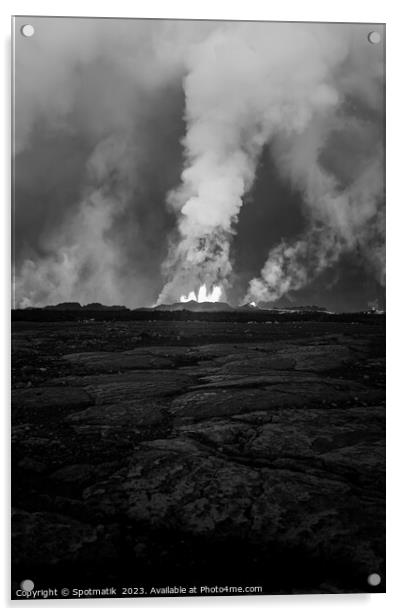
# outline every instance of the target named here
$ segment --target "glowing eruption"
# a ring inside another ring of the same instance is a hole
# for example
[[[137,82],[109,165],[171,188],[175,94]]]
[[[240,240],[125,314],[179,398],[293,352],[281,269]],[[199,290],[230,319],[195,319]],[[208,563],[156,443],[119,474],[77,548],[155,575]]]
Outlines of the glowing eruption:
[[[213,286],[212,290],[209,294],[205,284],[200,287],[198,291],[198,295],[196,295],[195,291],[191,291],[188,295],[182,295],[180,298],[180,302],[184,302],[195,301],[200,303],[203,302],[218,302],[222,296],[222,292],[221,288],[217,285]]]

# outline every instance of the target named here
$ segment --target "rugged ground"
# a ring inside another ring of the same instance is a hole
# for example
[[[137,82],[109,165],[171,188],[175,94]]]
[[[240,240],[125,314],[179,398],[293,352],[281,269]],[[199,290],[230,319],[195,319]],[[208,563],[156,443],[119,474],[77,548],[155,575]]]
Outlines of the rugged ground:
[[[12,335],[13,367],[12,423],[13,441],[13,587],[28,577],[40,585],[79,586],[119,583],[136,587],[146,584],[197,584],[262,585],[265,593],[384,591],[385,496],[384,477],[385,385],[384,318],[368,315],[365,319],[337,322],[252,323],[93,321],[47,323],[15,322]],[[383,584],[373,589],[367,585],[367,576],[375,572],[382,576]]]

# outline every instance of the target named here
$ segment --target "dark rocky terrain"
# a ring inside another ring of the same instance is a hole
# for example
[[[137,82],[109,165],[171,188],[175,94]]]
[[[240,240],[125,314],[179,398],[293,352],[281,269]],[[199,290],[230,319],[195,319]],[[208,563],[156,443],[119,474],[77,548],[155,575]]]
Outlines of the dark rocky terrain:
[[[385,399],[384,316],[368,316],[348,322],[289,321],[260,323],[161,321],[14,322],[12,336],[12,393],[13,587],[27,577],[45,585],[77,586],[119,583],[134,586],[162,584],[197,584],[262,585],[265,593],[384,592],[385,568]],[[378,572],[384,581],[376,589],[368,586],[367,575]]]

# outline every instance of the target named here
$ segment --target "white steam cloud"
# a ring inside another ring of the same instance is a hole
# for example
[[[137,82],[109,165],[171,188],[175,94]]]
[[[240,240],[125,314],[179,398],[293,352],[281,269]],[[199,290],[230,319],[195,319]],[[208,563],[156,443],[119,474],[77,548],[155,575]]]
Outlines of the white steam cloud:
[[[16,23],[15,70],[16,83],[14,153],[16,157],[29,150],[38,125],[42,124],[48,133],[68,138],[77,135],[93,145],[86,167],[85,180],[81,199],[66,211],[60,224],[40,235],[40,253],[28,257],[14,266],[14,304],[18,307],[34,306],[69,301],[135,304],[142,293],[135,290],[147,288],[147,280],[131,266],[131,276],[120,274],[124,265],[124,256],[118,241],[111,236],[116,221],[128,207],[135,207],[135,192],[140,192],[145,180],[138,177],[138,168],[149,145],[149,138],[144,126],[152,104],[164,95],[164,88],[181,79],[187,39],[196,40],[210,26],[206,24],[197,29],[194,24],[182,32],[177,22],[34,18],[35,35],[31,40],[21,37]],[[141,230],[132,225],[132,243],[138,241]],[[44,168],[45,181],[51,183]],[[16,169],[18,182],[19,164],[17,159]]]
[[[327,268],[335,263],[343,253],[358,248],[370,266],[380,284],[385,285],[385,256],[384,252],[385,228],[382,207],[384,196],[384,177],[381,150],[369,153],[356,177],[344,190],[340,189],[336,178],[323,170],[318,161],[318,149],[315,157],[311,157],[306,147],[310,140],[308,135],[303,134],[296,138],[291,145],[282,143],[276,148],[277,162],[284,174],[289,176],[302,193],[307,207],[310,220],[309,226],[303,237],[292,243],[282,242],[271,251],[259,277],[250,282],[245,301],[263,301],[268,302],[276,300],[290,291],[302,288]]]
[[[187,64],[188,74],[184,81],[187,131],[184,141],[186,161],[181,184],[168,198],[178,214],[179,241],[172,244],[166,267],[170,277],[158,301],[172,301],[200,284],[229,286],[232,268],[230,257],[230,244],[244,196],[253,184],[258,160],[264,145],[271,143],[280,172],[302,192],[311,223],[306,235],[292,245],[282,242],[273,249],[258,278],[251,281],[245,301],[275,300],[289,290],[300,288],[338,258],[342,252],[364,241],[368,223],[376,216],[382,195],[381,152],[377,149],[357,171],[357,176],[346,190],[339,190],[337,179],[322,169],[319,159],[328,138],[336,123],[336,113],[348,97],[364,97],[367,105],[381,105],[382,59],[371,52],[363,28],[291,24],[229,24],[219,28],[192,50]],[[376,268],[381,257],[381,241],[375,252]]]
[[[132,160],[131,142],[126,140],[123,135],[102,140],[96,147],[87,165],[87,192],[79,206],[77,214],[56,234],[45,239],[45,247],[48,252],[57,255],[54,259],[25,260],[19,276],[16,280],[15,292],[21,307],[25,307],[48,301],[58,303],[70,298],[83,303],[90,302],[94,298],[106,304],[115,304],[115,298],[122,296],[121,282],[118,275],[118,267],[122,258],[115,244],[107,239],[113,220],[126,206],[126,199],[136,178],[132,168],[127,163]]]
[[[205,287],[208,292],[219,285],[223,300],[232,282],[234,265],[231,255],[231,245],[243,201],[255,181],[257,166],[264,147],[269,147],[280,176],[302,196],[307,227],[304,235],[291,242],[282,239],[269,253],[259,276],[251,281],[244,301],[273,301],[289,291],[302,288],[347,251],[357,249],[383,284],[384,280],[383,151],[382,132],[368,117],[383,112],[383,47],[368,44],[369,26],[309,24],[61,20],[39,19],[34,23],[36,34],[31,40],[18,40],[16,47],[16,117],[15,154],[28,151],[37,122],[45,121],[48,130],[68,135],[73,126],[94,144],[86,166],[86,186],[79,201],[58,228],[43,237],[40,253],[26,258],[15,267],[15,304],[21,306],[71,301],[133,304],[131,288],[139,282],[134,270],[132,281],[118,273],[125,255],[110,233],[116,219],[132,205],[133,195],[143,181],[138,169],[146,145],[143,124],[151,100],[160,100],[167,85],[183,86],[185,101],[184,167],[180,185],[167,195],[167,205],[178,221],[163,268],[166,283],[157,302],[171,302]],[[341,155],[327,163],[331,153],[347,151],[347,138],[354,144],[346,164]],[[353,112],[355,105],[364,107],[368,120]],[[142,231],[134,228],[132,241]]]

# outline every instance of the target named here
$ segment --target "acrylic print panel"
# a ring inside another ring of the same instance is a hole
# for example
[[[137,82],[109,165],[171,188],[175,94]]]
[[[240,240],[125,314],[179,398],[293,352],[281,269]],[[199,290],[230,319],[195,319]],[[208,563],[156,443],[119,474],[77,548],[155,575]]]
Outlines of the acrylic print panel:
[[[14,19],[14,149],[12,365],[12,487],[13,491],[12,594],[13,599],[266,594],[384,592],[385,586],[384,217],[384,25],[375,24],[277,23],[18,17]]]

